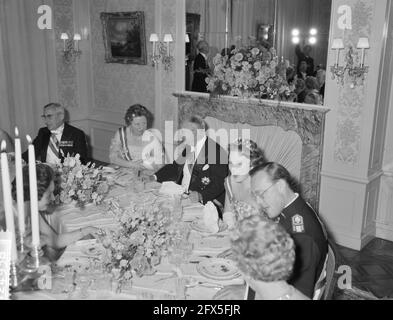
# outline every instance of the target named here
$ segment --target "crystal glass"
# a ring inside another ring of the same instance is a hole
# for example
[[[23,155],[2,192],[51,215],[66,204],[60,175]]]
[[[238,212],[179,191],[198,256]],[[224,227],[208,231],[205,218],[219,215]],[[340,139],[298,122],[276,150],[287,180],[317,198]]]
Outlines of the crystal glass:
[[[94,279],[92,285],[92,289],[95,290],[96,294],[96,299],[98,300],[102,300],[106,299],[111,295],[112,287],[112,279],[111,275],[104,273],[103,274],[97,275]]]
[[[80,291],[80,299],[88,299],[89,297],[89,291],[92,281],[90,277],[86,274],[79,274],[77,278],[77,286]]]

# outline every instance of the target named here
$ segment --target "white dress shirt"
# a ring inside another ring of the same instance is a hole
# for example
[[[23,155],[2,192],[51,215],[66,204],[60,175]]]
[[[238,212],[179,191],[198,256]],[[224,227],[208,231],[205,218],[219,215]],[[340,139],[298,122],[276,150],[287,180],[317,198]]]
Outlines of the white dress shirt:
[[[61,163],[61,160],[56,156],[48,145],[47,155],[46,159],[46,163],[51,164],[57,164]],[[58,128],[59,129],[53,130],[52,129],[51,134],[55,134],[56,138],[59,142],[61,141],[64,129],[64,123],[63,125]],[[50,141],[49,143],[51,143]]]
[[[193,161],[187,158],[183,169],[183,176],[182,185],[185,191],[185,192],[189,192],[189,188],[191,180],[192,173],[189,169],[189,165],[194,164],[198,158],[199,154],[201,150],[205,144],[207,139],[206,135],[204,138],[198,141],[195,147],[191,145],[191,152],[194,152],[194,157]]]

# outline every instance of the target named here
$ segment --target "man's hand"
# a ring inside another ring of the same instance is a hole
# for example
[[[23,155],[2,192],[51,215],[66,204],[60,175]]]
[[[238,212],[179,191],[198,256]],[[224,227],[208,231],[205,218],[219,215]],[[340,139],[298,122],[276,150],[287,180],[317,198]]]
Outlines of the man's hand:
[[[218,292],[213,298],[213,300],[244,300],[245,297],[246,287],[245,285],[229,285],[231,286],[227,286]]]

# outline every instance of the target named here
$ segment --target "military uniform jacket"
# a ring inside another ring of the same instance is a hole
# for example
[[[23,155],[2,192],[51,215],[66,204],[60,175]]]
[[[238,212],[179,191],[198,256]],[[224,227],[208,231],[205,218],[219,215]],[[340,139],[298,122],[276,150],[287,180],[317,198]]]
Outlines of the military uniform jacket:
[[[296,256],[293,274],[288,282],[290,284],[307,296],[312,299],[315,285],[323,269],[328,249],[328,245],[326,232],[315,211],[299,196],[294,202],[284,209],[279,222],[293,238],[296,248]]]

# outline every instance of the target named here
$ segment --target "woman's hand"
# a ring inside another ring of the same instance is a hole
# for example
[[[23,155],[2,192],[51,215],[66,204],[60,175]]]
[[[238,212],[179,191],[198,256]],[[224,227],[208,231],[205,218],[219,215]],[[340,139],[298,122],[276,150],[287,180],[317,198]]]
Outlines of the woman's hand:
[[[143,164],[143,160],[132,160],[130,163],[130,168],[132,168],[138,170],[143,170],[144,168]]]

